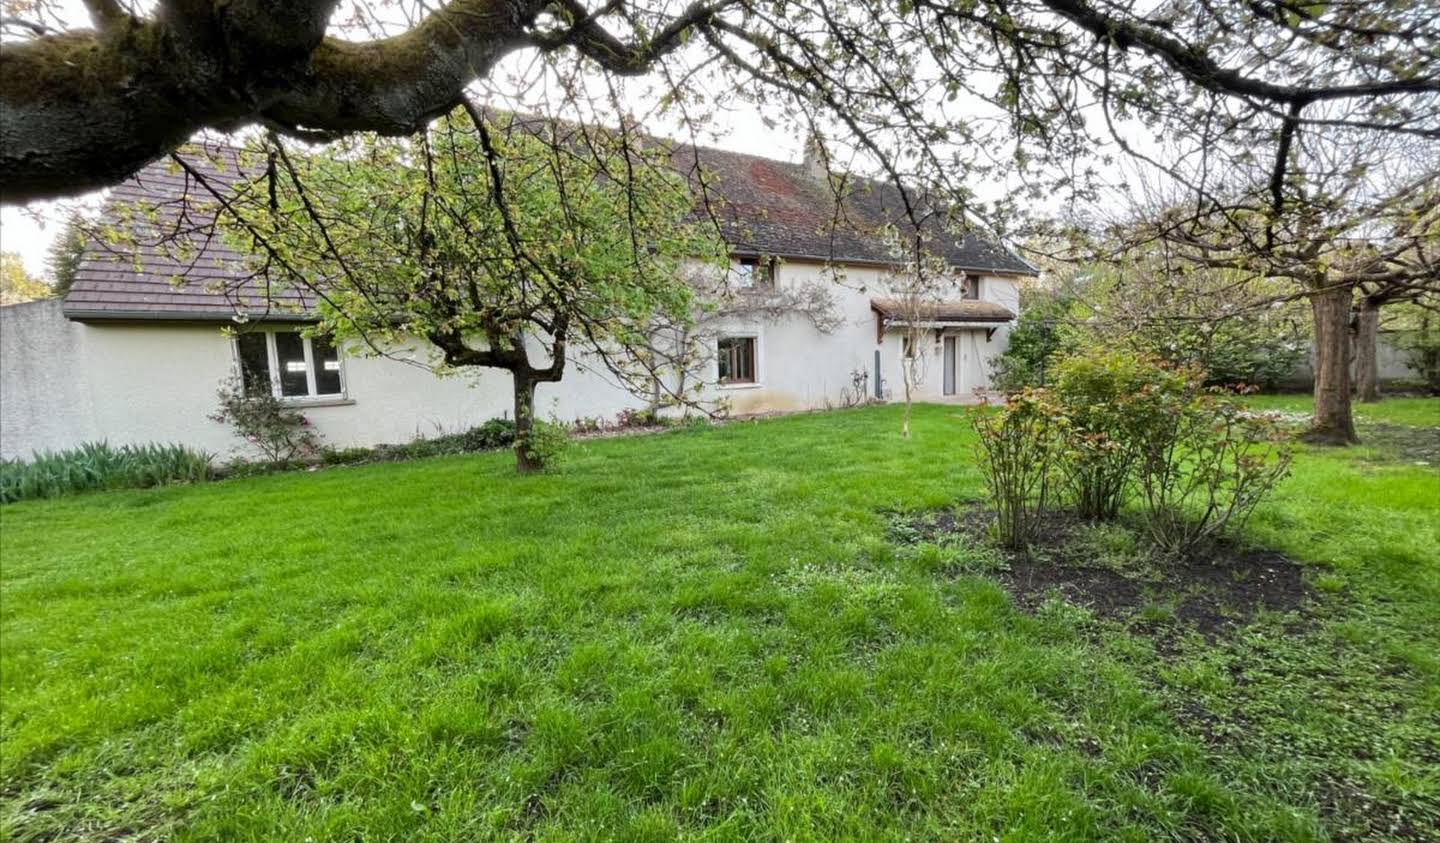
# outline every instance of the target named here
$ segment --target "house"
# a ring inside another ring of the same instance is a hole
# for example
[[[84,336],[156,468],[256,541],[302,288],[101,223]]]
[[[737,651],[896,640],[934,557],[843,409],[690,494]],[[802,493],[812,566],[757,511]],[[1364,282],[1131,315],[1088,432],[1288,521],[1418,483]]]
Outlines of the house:
[[[111,191],[110,225],[168,225],[192,239],[184,255],[148,246],[89,248],[64,302],[40,302],[0,308],[0,454],[7,458],[104,439],[112,443],[179,442],[226,456],[244,450],[230,429],[212,420],[218,385],[234,373],[266,374],[277,395],[302,410],[331,446],[392,443],[459,430],[511,412],[509,374],[498,369],[442,378],[429,370],[430,351],[422,341],[374,357],[299,333],[313,318],[315,304],[302,290],[266,291],[263,279],[236,277],[241,257],[205,231],[206,208],[190,175],[161,161]],[[1004,351],[1018,307],[1017,282],[1035,269],[999,245],[973,235],[936,234],[930,247],[966,276],[962,290],[908,313],[891,288],[897,267],[875,229],[900,218],[900,193],[892,186],[869,184],[846,199],[845,223],[836,225],[832,190],[817,160],[794,163],[688,145],[673,152],[677,167],[704,173],[722,199],[722,230],[733,256],[734,281],[753,302],[803,289],[824,288],[832,312],[823,325],[809,315],[763,307],[725,313],[706,326],[715,349],[698,376],[707,383],[707,396],[737,414],[814,409],[900,395],[902,361],[919,353],[917,400],[964,400],[989,387],[989,360]],[[536,411],[547,418],[609,420],[646,404],[581,355],[559,383],[540,386]],[[138,221],[113,209],[139,201],[161,208],[160,220]],[[231,151],[211,147],[192,159],[196,167],[211,167]],[[905,338],[917,317],[928,341],[918,350]]]

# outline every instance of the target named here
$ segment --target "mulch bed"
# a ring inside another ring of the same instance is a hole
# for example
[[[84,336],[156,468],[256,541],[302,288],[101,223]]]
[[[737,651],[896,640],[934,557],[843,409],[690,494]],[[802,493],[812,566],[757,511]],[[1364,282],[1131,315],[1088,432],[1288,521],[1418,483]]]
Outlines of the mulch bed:
[[[1158,610],[1209,637],[1225,634],[1262,611],[1283,612],[1301,608],[1312,592],[1302,576],[1302,567],[1279,552],[1221,543],[1187,558],[1168,560],[1146,558],[1142,550],[1132,564],[1119,567],[1095,564],[1094,549],[1080,542],[1087,523],[1062,512],[1047,516],[1030,554],[1004,552],[1005,565],[993,572],[1022,608],[1032,611],[1054,596],[1087,608],[1100,617],[1134,622],[1138,629],[1165,624],[1147,619]],[[957,541],[989,544],[988,528],[992,517],[981,505],[974,504],[903,520],[906,533],[926,541]]]

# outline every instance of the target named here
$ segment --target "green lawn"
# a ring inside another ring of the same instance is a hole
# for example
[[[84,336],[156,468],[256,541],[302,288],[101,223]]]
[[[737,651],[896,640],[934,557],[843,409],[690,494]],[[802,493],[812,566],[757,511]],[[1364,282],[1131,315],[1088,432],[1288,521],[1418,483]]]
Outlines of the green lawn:
[[[586,443],[557,474],[518,478],[504,453],[261,477],[200,486],[33,502],[0,508],[0,838],[101,840],[850,839],[1298,840],[1373,837],[1433,839],[1440,820],[1440,473],[1398,452],[1301,450],[1294,475],[1252,521],[1249,537],[1301,559],[1317,596],[1304,614],[1263,614],[1214,642],[1175,628],[1161,637],[1053,600],[1032,614],[1019,609],[970,547],[892,544],[885,510],[937,508],[980,495],[967,425],[956,408],[919,407],[912,441],[898,439],[899,408],[884,407]],[[1440,401],[1396,400],[1362,410],[1361,421],[1440,425]]]

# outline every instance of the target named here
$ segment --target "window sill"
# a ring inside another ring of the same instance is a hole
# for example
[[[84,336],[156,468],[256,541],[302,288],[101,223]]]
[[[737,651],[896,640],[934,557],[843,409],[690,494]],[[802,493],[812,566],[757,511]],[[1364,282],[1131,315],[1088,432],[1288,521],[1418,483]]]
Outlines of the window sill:
[[[754,389],[761,388],[763,384],[756,382],[743,382],[739,383],[721,383],[717,384],[717,388],[727,390],[733,390]]]
[[[330,397],[300,398],[282,398],[281,401],[285,406],[299,409],[338,406],[350,406],[356,403],[354,399],[340,396]]]

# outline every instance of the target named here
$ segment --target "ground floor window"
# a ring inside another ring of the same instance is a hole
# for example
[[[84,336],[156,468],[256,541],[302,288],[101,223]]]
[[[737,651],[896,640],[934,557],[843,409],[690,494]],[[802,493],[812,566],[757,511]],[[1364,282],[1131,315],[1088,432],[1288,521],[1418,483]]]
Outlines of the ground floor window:
[[[718,340],[718,375],[720,384],[748,384],[757,382],[756,371],[756,341],[754,337],[726,337]]]
[[[249,331],[236,336],[236,351],[245,392],[269,390],[275,396],[288,398],[335,397],[343,395],[343,380],[338,351],[326,336],[306,337],[295,331]]]

